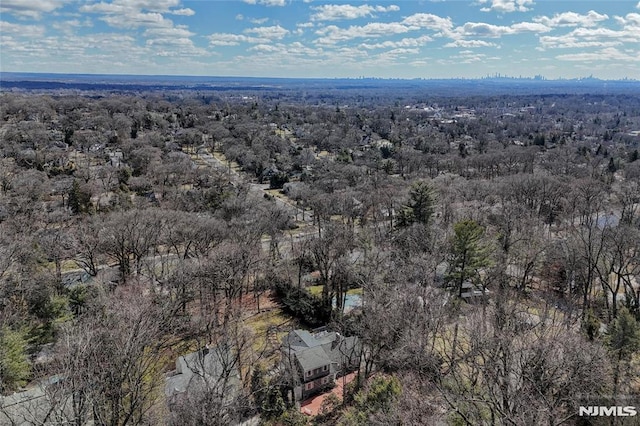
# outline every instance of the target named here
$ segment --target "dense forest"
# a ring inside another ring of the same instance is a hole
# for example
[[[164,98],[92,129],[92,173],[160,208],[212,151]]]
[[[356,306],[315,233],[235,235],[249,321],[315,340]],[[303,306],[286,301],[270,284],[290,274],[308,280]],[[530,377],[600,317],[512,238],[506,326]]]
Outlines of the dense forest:
[[[338,90],[169,90],[41,89],[2,91],[0,101],[0,424],[15,425],[249,425],[494,425],[635,424],[637,417],[580,417],[579,406],[640,407],[640,97],[635,93],[478,93],[432,94],[425,90],[370,90],[360,87]],[[344,387],[341,397],[326,398],[318,416],[303,415],[292,391],[299,379],[282,361],[282,341],[289,331],[321,327],[360,341],[355,380]],[[177,399],[167,386],[179,356],[199,351],[224,352],[225,362]]]

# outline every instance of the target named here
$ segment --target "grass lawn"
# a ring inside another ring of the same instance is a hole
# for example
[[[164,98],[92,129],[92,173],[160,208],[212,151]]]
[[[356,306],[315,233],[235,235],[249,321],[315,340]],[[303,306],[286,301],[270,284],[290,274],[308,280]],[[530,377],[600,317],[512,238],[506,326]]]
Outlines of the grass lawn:
[[[321,285],[317,285],[315,286],[311,286],[307,287],[307,289],[313,296],[320,297],[322,293],[322,290],[323,286]]]
[[[220,152],[217,151],[212,153],[209,151],[212,155],[214,158],[228,166],[229,163],[225,156]],[[240,165],[234,161],[231,161],[231,170],[238,172],[242,171],[242,169]]]
[[[285,314],[281,308],[273,308],[271,310],[254,315],[248,318],[244,321],[244,325],[248,327],[254,332],[255,338],[253,345],[253,349],[258,352],[262,351],[270,345],[278,344],[287,331],[281,330],[282,326],[292,321],[291,317]],[[275,336],[278,342],[268,341],[269,338],[273,339],[274,335],[268,331],[273,328],[276,328]]]
[[[61,271],[62,273],[71,271],[81,269],[79,265],[73,260],[67,259],[69,260],[63,260],[61,263]],[[54,268],[56,267],[55,266],[52,262]]]

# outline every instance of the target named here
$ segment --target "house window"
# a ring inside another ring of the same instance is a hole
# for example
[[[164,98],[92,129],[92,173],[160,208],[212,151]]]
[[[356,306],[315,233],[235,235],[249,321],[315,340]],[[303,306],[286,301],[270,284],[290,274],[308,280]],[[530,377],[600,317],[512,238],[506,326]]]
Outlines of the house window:
[[[325,371],[326,372],[328,368],[328,366],[326,365],[323,366],[323,371]]]
[[[310,376],[312,375],[312,371],[310,370],[308,371],[306,371],[306,376]]]
[[[313,381],[305,384],[305,388],[306,390],[310,390],[313,389],[314,385]]]
[[[323,385],[328,383],[329,382],[329,378],[330,377],[326,376],[322,378],[321,381],[321,382]]]

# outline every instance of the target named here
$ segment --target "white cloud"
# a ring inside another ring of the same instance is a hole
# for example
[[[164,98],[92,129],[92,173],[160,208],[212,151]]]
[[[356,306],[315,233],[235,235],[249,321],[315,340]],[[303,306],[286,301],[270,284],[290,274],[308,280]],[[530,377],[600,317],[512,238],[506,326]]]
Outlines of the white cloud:
[[[363,52],[357,49],[344,48],[339,50],[337,56],[337,63],[332,66],[339,65],[342,70],[346,67],[351,67],[361,73],[365,70],[372,70],[391,67],[398,69],[399,63],[402,63],[404,69],[404,63],[412,59],[419,53],[419,49],[415,49],[397,48],[383,51],[372,54],[369,52]],[[335,58],[332,62],[336,62]]]
[[[464,51],[460,51],[458,55],[456,55],[449,57],[454,61],[442,61],[445,63],[457,63],[470,64],[483,61],[488,57],[484,54],[478,53],[470,50],[466,50]]]
[[[119,14],[123,14],[133,9],[122,4],[110,3],[104,3],[100,2],[102,3],[97,3],[86,5],[81,6],[80,10],[81,12],[92,13]]]
[[[171,27],[173,24],[171,20],[165,19],[161,13],[153,12],[137,12],[124,15],[114,14],[109,14],[100,18],[102,20],[111,26],[116,28],[129,29],[133,29],[141,27]]]
[[[305,28],[312,28],[315,26],[314,23],[309,22],[307,23],[300,23],[296,25],[297,28],[292,33],[298,36],[302,36],[305,32]]]
[[[374,16],[375,12],[391,12],[401,10],[397,5],[391,5],[387,7],[381,6],[359,5],[361,6],[345,5],[324,5],[311,8],[317,12],[311,16],[311,19],[315,21],[325,21],[344,20],[355,19],[370,16]]]
[[[145,49],[135,45],[135,40],[133,37],[116,34],[107,34],[97,33],[80,37],[76,36],[48,37],[40,38],[30,43],[22,43],[18,46],[8,46],[3,44],[3,50],[7,47],[13,51],[12,53],[18,52],[26,57],[38,57],[40,62],[47,58],[63,56],[66,58],[77,59],[86,63],[87,59],[86,48],[101,52],[89,55],[92,61],[98,61],[98,58],[110,57],[112,61],[114,57],[122,55],[122,51],[127,51],[132,57],[136,57],[145,53]]]
[[[618,40],[623,42],[640,43],[640,32],[623,30],[624,31],[618,31],[606,28],[578,28],[570,33],[570,35],[590,41],[611,40]]]
[[[323,49],[316,49],[306,46],[300,42],[294,42],[286,46],[286,51],[291,55],[305,56],[314,57],[318,57],[323,54]]]
[[[534,5],[534,0],[491,0],[491,5],[480,10],[485,12],[494,11],[501,13],[521,12],[525,12],[531,10],[528,6]],[[484,0],[479,3],[485,4],[488,0]]]
[[[261,52],[272,53],[281,51],[281,49],[273,45],[269,44],[258,44],[254,46],[248,49],[248,50]]]
[[[288,34],[290,31],[278,25],[275,26],[265,27],[257,27],[245,30],[244,33],[254,34],[258,37],[266,39],[281,39]]]
[[[142,34],[146,37],[172,37],[181,38],[190,37],[196,35],[183,26],[178,27],[164,28],[154,28],[148,29]]]
[[[420,28],[424,28],[443,31],[447,31],[451,29],[453,25],[451,18],[443,18],[439,16],[431,14],[423,13],[419,13],[406,17],[402,22],[403,24],[411,26],[415,26]]]
[[[100,19],[106,22],[111,26],[117,28],[121,28],[132,29],[140,27],[170,27],[173,25],[172,21],[164,18],[163,14],[165,13],[182,16],[191,16],[195,14],[194,10],[187,8],[173,9],[180,6],[181,0],[115,0],[110,3],[103,2],[84,5],[80,7],[80,12],[101,14],[103,15]]]
[[[456,28],[454,38],[461,37],[459,36],[468,37],[501,38],[504,35],[509,35],[532,32],[533,33],[541,33],[548,32],[552,29],[542,24],[538,23],[524,22],[513,24],[510,26],[501,26],[485,23],[466,22],[463,26]]]
[[[638,4],[636,6],[637,9],[640,9],[640,2],[638,2]]]
[[[533,18],[534,22],[540,23],[550,27],[569,27],[576,26],[591,27],[595,26],[600,22],[609,19],[608,15],[604,14],[600,14],[592,10],[585,15],[583,15],[573,12],[567,12],[556,14],[551,18],[544,16]]]
[[[165,57],[180,57],[195,56],[200,57],[208,54],[206,50],[196,47],[191,39],[184,37],[168,37],[164,38],[156,38],[147,40],[146,45],[147,46],[152,49],[151,55]]]
[[[543,50],[548,48],[569,49],[590,48],[597,47],[601,48],[619,46],[624,43],[617,41],[580,41],[574,38],[561,36],[562,37],[541,37],[540,41],[543,48],[538,50]]]
[[[10,55],[16,62],[27,61],[35,61],[41,67],[52,55],[53,51],[57,57],[63,54],[65,58],[74,57],[78,57],[83,54],[83,49],[79,44],[69,42],[70,38],[48,37],[44,37],[37,40],[30,40],[26,42],[23,40],[17,41],[10,36],[3,34],[0,38],[3,45],[3,55]]]
[[[632,28],[640,27],[640,14],[636,13],[630,13],[625,16],[626,17],[622,17],[616,16],[615,18],[618,23],[626,28],[634,27]]]
[[[418,29],[417,27],[409,27],[400,23],[387,23],[375,22],[360,26],[351,26],[348,28],[340,28],[333,25],[321,28],[316,31],[317,35],[322,36],[315,42],[325,45],[332,45],[341,42],[358,38],[379,37],[405,33],[411,30]]]
[[[139,74],[152,71],[158,73],[176,73],[181,69],[196,69],[187,67],[194,63],[191,58],[201,58],[212,55],[203,49],[195,48],[190,40],[178,37],[162,38],[147,40],[146,44],[140,44],[138,39],[131,35],[112,33],[94,33],[80,36],[72,35],[63,35],[44,37],[25,42],[15,43],[5,35],[1,35],[3,54],[11,59],[11,66],[18,70],[25,67],[37,70],[46,69],[52,72],[100,72],[106,68],[112,72]],[[158,62],[158,57],[180,57],[180,61]],[[62,64],[73,64],[71,68]],[[178,64],[184,68],[173,67]]]
[[[235,72],[239,69],[244,70],[245,75],[264,75],[265,70],[279,70],[284,72],[288,75],[297,72],[302,68],[310,71],[310,73],[305,73],[306,77],[312,75],[317,68],[327,66],[330,62],[332,68],[337,68],[346,62],[344,57],[333,51],[329,54],[318,48],[311,48],[300,42],[294,42],[289,44],[279,43],[261,43],[247,49],[251,54],[244,56],[237,56],[227,62],[230,71]],[[247,64],[251,65],[250,69],[247,68]],[[322,75],[320,70],[318,75]]]
[[[234,46],[238,45],[242,42],[246,42],[248,37],[241,35],[225,33],[215,33],[208,36],[210,46]]]
[[[83,21],[76,19],[69,20],[65,21],[54,22],[51,24],[52,28],[62,32],[67,35],[73,35],[75,28],[86,27],[92,27],[93,23],[88,18]]]
[[[556,56],[557,59],[566,61],[595,62],[607,61],[630,62],[640,62],[640,52],[624,53],[613,47],[605,48],[597,52],[588,52],[560,55]]]
[[[196,13],[193,9],[181,7],[182,0],[114,0],[110,2],[102,2],[86,4],[79,8],[80,12],[102,15],[98,18],[112,27],[120,29],[130,30],[145,29],[141,36],[145,38],[143,50],[137,53],[149,58],[156,57],[176,57],[205,56],[209,54],[206,50],[196,47],[191,38],[196,35],[185,26],[175,26],[172,20],[165,18],[166,14],[181,16],[191,16]],[[122,51],[133,52],[130,47],[123,47]],[[140,43],[139,39],[135,42]]]
[[[251,23],[260,25],[265,23],[270,19],[266,17],[264,18],[253,18],[248,20],[251,22]]]
[[[627,19],[621,18],[624,22],[624,27],[621,31],[603,27],[597,28],[577,28],[566,34],[555,36],[544,36],[540,37],[540,50],[548,49],[561,48],[613,47],[628,43],[636,44],[640,43],[640,26],[634,26],[635,21],[635,17],[627,15]],[[640,14],[638,17],[640,23]]]
[[[258,4],[270,7],[275,6],[277,6],[281,7],[286,5],[286,0],[244,0],[244,2],[250,4],[254,5]]]
[[[211,46],[235,46],[241,43],[250,43],[254,44],[261,43],[268,43],[271,41],[269,39],[265,38],[252,37],[240,34],[222,33],[215,33],[208,36],[207,37]]]
[[[80,9],[85,12],[104,13],[124,13],[128,11],[135,11],[146,10],[152,12],[160,12],[158,13],[172,12],[171,8],[176,7],[180,5],[180,0],[114,0],[113,2],[109,3],[100,2],[82,6]]]
[[[134,8],[144,9],[161,12],[166,11],[173,7],[176,7],[180,5],[180,0],[115,0],[115,2]]]
[[[510,27],[506,26],[498,26],[491,24],[486,23],[482,23],[466,22],[462,27],[458,27],[456,30],[457,33],[464,36],[486,37],[489,38],[498,38],[503,35],[512,33]]]
[[[489,42],[482,40],[455,40],[455,41],[445,44],[444,47],[465,48],[493,47],[498,46],[494,43]]]
[[[40,0],[36,1],[16,0],[3,0],[0,3],[0,13],[6,13],[14,15],[21,18],[41,19],[43,13],[49,13],[63,6],[65,2],[58,0]]]
[[[31,38],[36,38],[41,37],[45,34],[45,29],[43,26],[35,25],[25,25],[12,23],[4,21],[0,21],[0,34],[5,35],[9,35],[18,37]]]
[[[360,49],[355,46],[345,46],[335,50],[335,54],[332,58],[336,65],[339,65],[344,62],[350,62],[354,63],[362,60],[369,57],[369,53],[365,50]]]
[[[520,22],[522,23],[517,23],[510,26],[513,33],[524,33],[528,32],[537,33],[545,33],[551,31],[551,28],[543,24],[539,23],[525,22]]]
[[[121,52],[123,48],[128,50],[134,48],[136,49],[135,44],[136,39],[128,35],[117,34],[113,33],[98,33],[85,37],[78,38],[78,39],[83,47],[92,49],[94,48],[104,50],[111,52]]]
[[[391,50],[380,53],[376,59],[381,60],[384,62],[394,62],[400,58],[406,58],[406,55],[416,55],[419,53],[419,49],[396,48]]]
[[[195,13],[196,12],[189,8],[181,8],[183,9],[179,9],[170,11],[170,13],[174,15],[185,16],[193,16]]]
[[[370,50],[379,49],[399,48],[418,47],[423,46],[429,42],[433,40],[431,37],[425,35],[417,38],[404,38],[398,41],[390,41],[390,40],[379,43],[373,44],[361,43],[360,47]]]

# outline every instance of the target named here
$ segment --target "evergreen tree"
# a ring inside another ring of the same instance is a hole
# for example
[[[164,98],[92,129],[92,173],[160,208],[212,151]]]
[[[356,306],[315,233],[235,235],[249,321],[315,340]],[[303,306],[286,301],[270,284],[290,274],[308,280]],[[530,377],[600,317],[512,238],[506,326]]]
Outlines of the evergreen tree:
[[[257,407],[261,407],[265,400],[267,393],[267,387],[266,372],[264,368],[261,364],[257,364],[254,368],[251,378],[251,389],[255,404]]]
[[[27,358],[27,342],[23,333],[5,327],[0,330],[0,392],[13,391],[20,387],[25,385],[30,373],[30,365]]]
[[[458,291],[460,297],[462,294],[462,286],[465,281],[476,279],[481,268],[487,267],[490,263],[489,248],[482,240],[485,231],[483,227],[473,220],[468,219],[458,222],[454,226],[454,235],[451,247],[449,271],[447,277],[447,281],[454,284]]]
[[[71,210],[74,214],[82,214],[89,213],[91,208],[91,194],[87,191],[82,188],[81,187],[77,180],[74,180],[71,188],[69,192],[68,205]]]
[[[606,338],[607,343],[613,355],[614,367],[614,385],[613,394],[614,396],[619,392],[620,376],[626,371],[630,371],[629,365],[634,355],[640,351],[640,325],[633,316],[626,308],[622,308],[619,312],[617,317],[609,326]]]
[[[402,227],[409,226],[414,223],[420,223],[426,226],[429,225],[435,209],[435,198],[433,188],[426,182],[419,181],[413,184],[410,193],[410,199],[408,204],[403,207],[399,214],[398,224]]]

